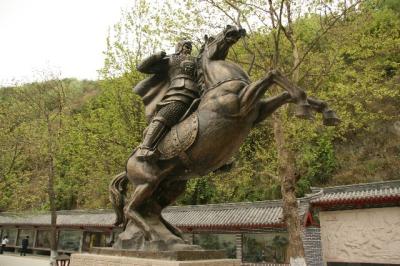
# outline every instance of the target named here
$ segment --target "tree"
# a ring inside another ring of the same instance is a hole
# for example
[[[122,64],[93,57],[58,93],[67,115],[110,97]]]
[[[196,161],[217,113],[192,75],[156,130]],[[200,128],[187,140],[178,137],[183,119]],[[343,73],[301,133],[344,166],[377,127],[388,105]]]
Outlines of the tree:
[[[302,52],[299,39],[293,25],[294,15],[293,1],[285,0],[273,2],[272,0],[266,1],[219,1],[209,0],[208,2],[222,12],[234,23],[241,27],[242,20],[250,30],[250,38],[257,38],[257,33],[263,28],[270,32],[261,37],[270,37],[270,39],[254,41],[252,46],[243,41],[243,47],[253,57],[249,61],[249,72],[254,69],[257,74],[266,72],[268,63],[271,68],[280,69],[291,75],[292,80],[296,83],[300,83],[300,66],[318,44],[323,37],[348,11],[357,6],[358,2],[353,3],[349,8],[344,2],[342,9],[329,3],[322,3],[316,6],[312,3],[308,3],[308,8],[321,8],[325,10],[337,9],[329,14],[325,13],[320,18],[320,30]],[[304,138],[298,133],[299,122],[295,123],[290,120],[293,112],[289,107],[282,111],[278,112],[273,116],[274,139],[275,139],[278,163],[277,170],[281,185],[281,192],[283,200],[283,213],[289,232],[289,251],[291,263],[305,265],[304,250],[301,237],[301,228],[296,196],[296,183],[300,176],[296,168],[296,157],[295,153],[296,141]],[[300,19],[304,2],[296,7],[297,15],[296,19]],[[258,19],[260,23],[255,25],[255,30],[250,22]],[[267,47],[272,47],[265,51],[260,43]],[[256,54],[260,59],[256,61]],[[304,124],[299,126],[304,129]],[[231,14],[236,12],[236,16]],[[235,60],[239,58],[235,55]]]
[[[32,139],[31,140],[34,144],[38,145],[36,152],[40,153],[35,162],[32,166],[38,169],[38,175],[47,179],[47,184],[46,188],[51,216],[51,237],[50,241],[51,259],[53,263],[57,253],[57,231],[56,227],[57,223],[55,182],[57,177],[56,158],[60,148],[60,141],[61,137],[64,133],[64,128],[63,124],[66,112],[66,91],[63,83],[58,77],[51,74],[44,73],[42,81],[29,84],[15,90],[16,99],[25,109],[23,114],[27,116],[24,120],[26,121],[31,120],[29,127]]]

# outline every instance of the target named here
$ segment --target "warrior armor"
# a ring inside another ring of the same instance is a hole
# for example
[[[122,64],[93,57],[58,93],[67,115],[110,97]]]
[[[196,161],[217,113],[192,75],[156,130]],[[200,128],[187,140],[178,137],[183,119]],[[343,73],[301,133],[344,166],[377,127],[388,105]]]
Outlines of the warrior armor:
[[[199,97],[199,93],[197,87],[195,83],[195,69],[196,67],[195,58],[188,55],[180,54],[175,54],[170,56],[168,67],[168,75],[170,78],[170,85],[168,91],[161,101],[157,106],[161,107],[174,101],[178,101],[190,106],[191,102],[195,99]]]
[[[199,91],[195,83],[196,73],[196,62],[194,57],[190,56],[191,47],[191,43],[187,41],[181,41],[176,46],[176,53],[166,57],[164,53],[159,53],[151,56],[146,59],[138,66],[138,70],[145,73],[156,73],[162,71],[168,72],[170,84],[167,92],[162,99],[157,105],[157,112],[147,128],[143,142],[139,148],[137,155],[139,159],[148,160],[156,157],[156,149],[158,144],[169,130],[173,126],[177,123],[189,108],[194,99],[199,98]]]

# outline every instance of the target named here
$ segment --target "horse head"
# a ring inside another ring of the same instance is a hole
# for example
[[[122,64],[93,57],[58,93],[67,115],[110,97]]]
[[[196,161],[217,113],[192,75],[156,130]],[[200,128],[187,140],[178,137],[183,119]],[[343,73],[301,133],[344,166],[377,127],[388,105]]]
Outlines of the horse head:
[[[228,54],[229,48],[234,44],[242,37],[246,35],[245,29],[239,28],[231,25],[227,25],[223,31],[216,35],[208,37],[206,34],[205,38],[205,42],[201,50],[201,54],[205,52],[209,60],[224,60]]]
[[[223,80],[242,77],[247,78],[247,74],[244,73],[240,67],[230,62],[225,61],[230,47],[235,44],[238,40],[246,35],[246,31],[243,29],[235,26],[227,25],[221,32],[213,36],[205,36],[205,41],[200,51],[198,58],[198,70],[199,84],[204,84],[206,88],[210,88],[217,83]]]

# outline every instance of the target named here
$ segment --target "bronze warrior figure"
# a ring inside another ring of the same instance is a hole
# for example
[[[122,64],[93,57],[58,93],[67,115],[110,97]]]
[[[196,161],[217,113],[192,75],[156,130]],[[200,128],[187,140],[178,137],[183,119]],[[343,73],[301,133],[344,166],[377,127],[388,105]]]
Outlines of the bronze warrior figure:
[[[165,78],[169,80],[169,85],[167,91],[159,103],[157,103],[155,113],[150,123],[145,132],[144,139],[137,152],[137,158],[144,160],[157,159],[157,145],[169,129],[177,123],[189,108],[194,99],[199,98],[199,92],[195,83],[196,75],[196,65],[195,58],[191,56],[192,48],[192,43],[189,41],[181,41],[176,45],[174,54],[166,56],[165,52],[160,52],[150,56],[143,60],[137,67],[138,71],[149,74],[168,75]]]

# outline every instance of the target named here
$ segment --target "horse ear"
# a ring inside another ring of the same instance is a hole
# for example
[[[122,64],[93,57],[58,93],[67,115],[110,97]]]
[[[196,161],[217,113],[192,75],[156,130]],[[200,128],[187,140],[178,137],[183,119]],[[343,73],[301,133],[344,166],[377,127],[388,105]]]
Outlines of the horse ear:
[[[208,37],[207,33],[205,36],[204,34],[204,41],[207,42],[209,37]]]

